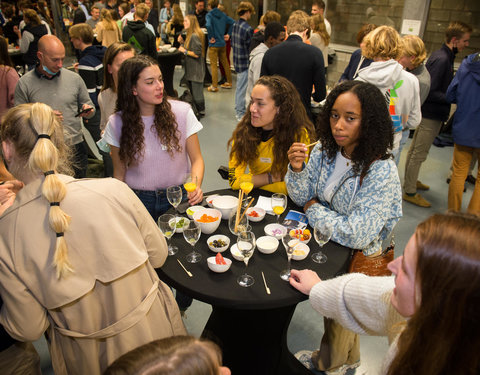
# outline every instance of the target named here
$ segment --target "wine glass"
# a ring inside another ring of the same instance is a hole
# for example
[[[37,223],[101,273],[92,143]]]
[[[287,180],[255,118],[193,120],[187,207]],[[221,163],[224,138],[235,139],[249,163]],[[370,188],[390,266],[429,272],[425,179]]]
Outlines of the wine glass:
[[[277,217],[277,223],[279,223],[279,218],[281,214],[285,211],[287,204],[287,198],[285,194],[277,193],[276,193],[271,196],[271,202],[272,208],[274,212]]]
[[[245,273],[237,278],[237,282],[240,286],[244,287],[248,287],[254,284],[254,278],[250,275],[247,274],[247,269],[249,260],[253,254],[256,245],[255,240],[255,236],[253,232],[249,231],[243,231],[238,234],[237,240],[237,244],[238,250],[242,253],[245,266]]]
[[[290,276],[291,264],[291,260],[294,249],[299,243],[300,245],[300,240],[294,236],[290,235],[290,232],[289,232],[282,237],[282,241],[286,250],[288,262],[288,267],[280,273],[280,277],[285,281],[289,281]]]
[[[237,230],[235,230],[235,226],[237,215],[236,210],[233,210],[228,222],[230,231],[233,235],[238,236],[240,232],[245,231],[249,231],[251,230],[251,226],[249,225],[248,218],[246,214],[242,215],[241,211],[240,210],[240,215],[241,219],[239,221],[237,225]]]
[[[244,174],[239,178],[240,184],[240,189],[243,191],[244,195],[244,200],[241,205],[247,205],[248,199],[248,195],[254,187],[253,183],[253,179],[251,174]]]
[[[203,255],[195,251],[195,245],[199,239],[201,234],[201,229],[200,224],[193,220],[191,220],[188,225],[184,227],[183,234],[185,239],[192,247],[192,252],[188,254],[186,258],[189,263],[196,263],[200,261]]]
[[[172,206],[174,207],[175,211],[175,216],[178,216],[177,208],[180,203],[181,203],[183,196],[182,190],[180,186],[171,186],[167,188],[167,199]]]
[[[195,191],[197,187],[197,176],[192,176],[192,174],[191,173],[187,173],[185,176],[183,185],[188,194]]]
[[[169,241],[175,232],[176,230],[176,216],[169,214],[164,214],[159,217],[158,222],[159,227],[164,236],[166,237],[168,246],[168,255],[175,255],[178,251],[178,247],[173,245]]]
[[[329,242],[333,233],[333,226],[330,224],[325,222],[317,221],[314,227],[314,236],[316,241],[320,247],[319,251],[311,255],[311,257],[314,262],[321,263],[325,263],[327,260],[327,256],[320,250],[328,242]]]

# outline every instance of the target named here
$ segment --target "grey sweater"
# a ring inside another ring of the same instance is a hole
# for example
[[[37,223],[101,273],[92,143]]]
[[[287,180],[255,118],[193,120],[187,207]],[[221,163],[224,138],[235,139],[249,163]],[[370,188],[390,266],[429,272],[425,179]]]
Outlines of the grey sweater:
[[[409,72],[413,74],[417,77],[417,78],[419,82],[421,104],[424,105],[423,104],[428,96],[430,89],[431,82],[431,78],[429,73],[424,64],[421,64],[416,68]]]
[[[204,67],[205,65],[201,56],[202,54],[202,46],[201,42],[199,38],[196,34],[192,34],[189,44],[187,49],[200,57],[195,58],[191,56],[186,56],[185,63],[185,79],[189,81],[198,82],[203,82],[205,73]]]
[[[52,109],[60,111],[63,116],[64,134],[67,144],[74,145],[83,142],[81,117],[74,117],[85,103],[95,108],[89,96],[85,83],[79,75],[66,69],[62,68],[59,75],[55,76],[51,79],[41,76],[35,68],[20,78],[16,87],[14,100],[16,105],[27,103],[31,103],[40,102],[49,105]],[[91,118],[94,114],[94,111],[87,117]]]

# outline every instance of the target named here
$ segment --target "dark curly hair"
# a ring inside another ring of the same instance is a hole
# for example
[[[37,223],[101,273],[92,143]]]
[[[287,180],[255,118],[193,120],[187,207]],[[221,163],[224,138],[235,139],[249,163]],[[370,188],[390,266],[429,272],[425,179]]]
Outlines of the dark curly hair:
[[[287,152],[292,144],[301,140],[304,129],[307,130],[310,140],[315,139],[315,131],[312,123],[308,117],[297,90],[289,80],[277,75],[260,77],[254,85],[262,85],[267,87],[271,96],[279,110],[274,118],[272,136],[274,140],[273,153],[273,161],[271,170],[273,174],[285,174],[289,163]],[[228,142],[231,147],[230,158],[234,155],[240,164],[253,162],[258,156],[258,152],[257,148],[261,141],[262,128],[257,128],[251,125],[250,105],[248,105],[246,113],[240,121],[237,126]]]
[[[351,92],[355,94],[360,102],[362,114],[361,119],[361,125],[358,143],[351,155],[353,166],[353,171],[357,174],[365,176],[372,162],[378,159],[386,159],[391,158],[391,154],[387,151],[393,147],[393,125],[385,101],[384,97],[378,88],[372,84],[359,81],[345,81],[334,88],[327,98],[324,107],[317,119],[317,132],[324,150],[329,158],[333,160],[340,148],[333,137],[330,122],[331,109],[339,96],[347,92]]]
[[[140,56],[129,58],[123,62],[118,74],[118,84],[116,108],[116,112],[121,111],[121,116],[123,125],[122,130],[119,153],[120,159],[128,165],[139,162],[143,156],[144,150],[144,124],[141,117],[140,110],[136,97],[133,92],[142,71],[147,67],[159,64],[149,56],[141,55]],[[164,89],[162,103],[155,106],[154,121],[153,126],[160,141],[164,145],[168,148],[168,152],[172,158],[175,152],[181,152],[182,148],[179,143],[180,139],[180,135],[176,118],[167,99],[167,95]]]

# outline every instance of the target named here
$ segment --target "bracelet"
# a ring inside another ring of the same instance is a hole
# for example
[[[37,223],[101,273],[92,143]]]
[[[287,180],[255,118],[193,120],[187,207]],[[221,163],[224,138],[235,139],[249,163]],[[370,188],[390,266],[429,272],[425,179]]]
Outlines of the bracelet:
[[[186,55],[184,56],[188,56],[188,50],[185,50],[184,54]]]
[[[271,184],[273,183],[273,179],[271,173],[269,172],[267,173],[268,179],[268,183]]]

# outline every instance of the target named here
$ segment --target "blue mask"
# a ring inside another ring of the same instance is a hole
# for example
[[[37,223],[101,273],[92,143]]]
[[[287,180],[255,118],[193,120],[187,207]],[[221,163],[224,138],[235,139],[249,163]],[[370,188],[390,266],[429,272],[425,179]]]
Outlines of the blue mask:
[[[43,70],[47,73],[52,76],[54,76],[58,74],[58,72],[54,73],[56,72],[53,72],[44,65],[42,65]]]

